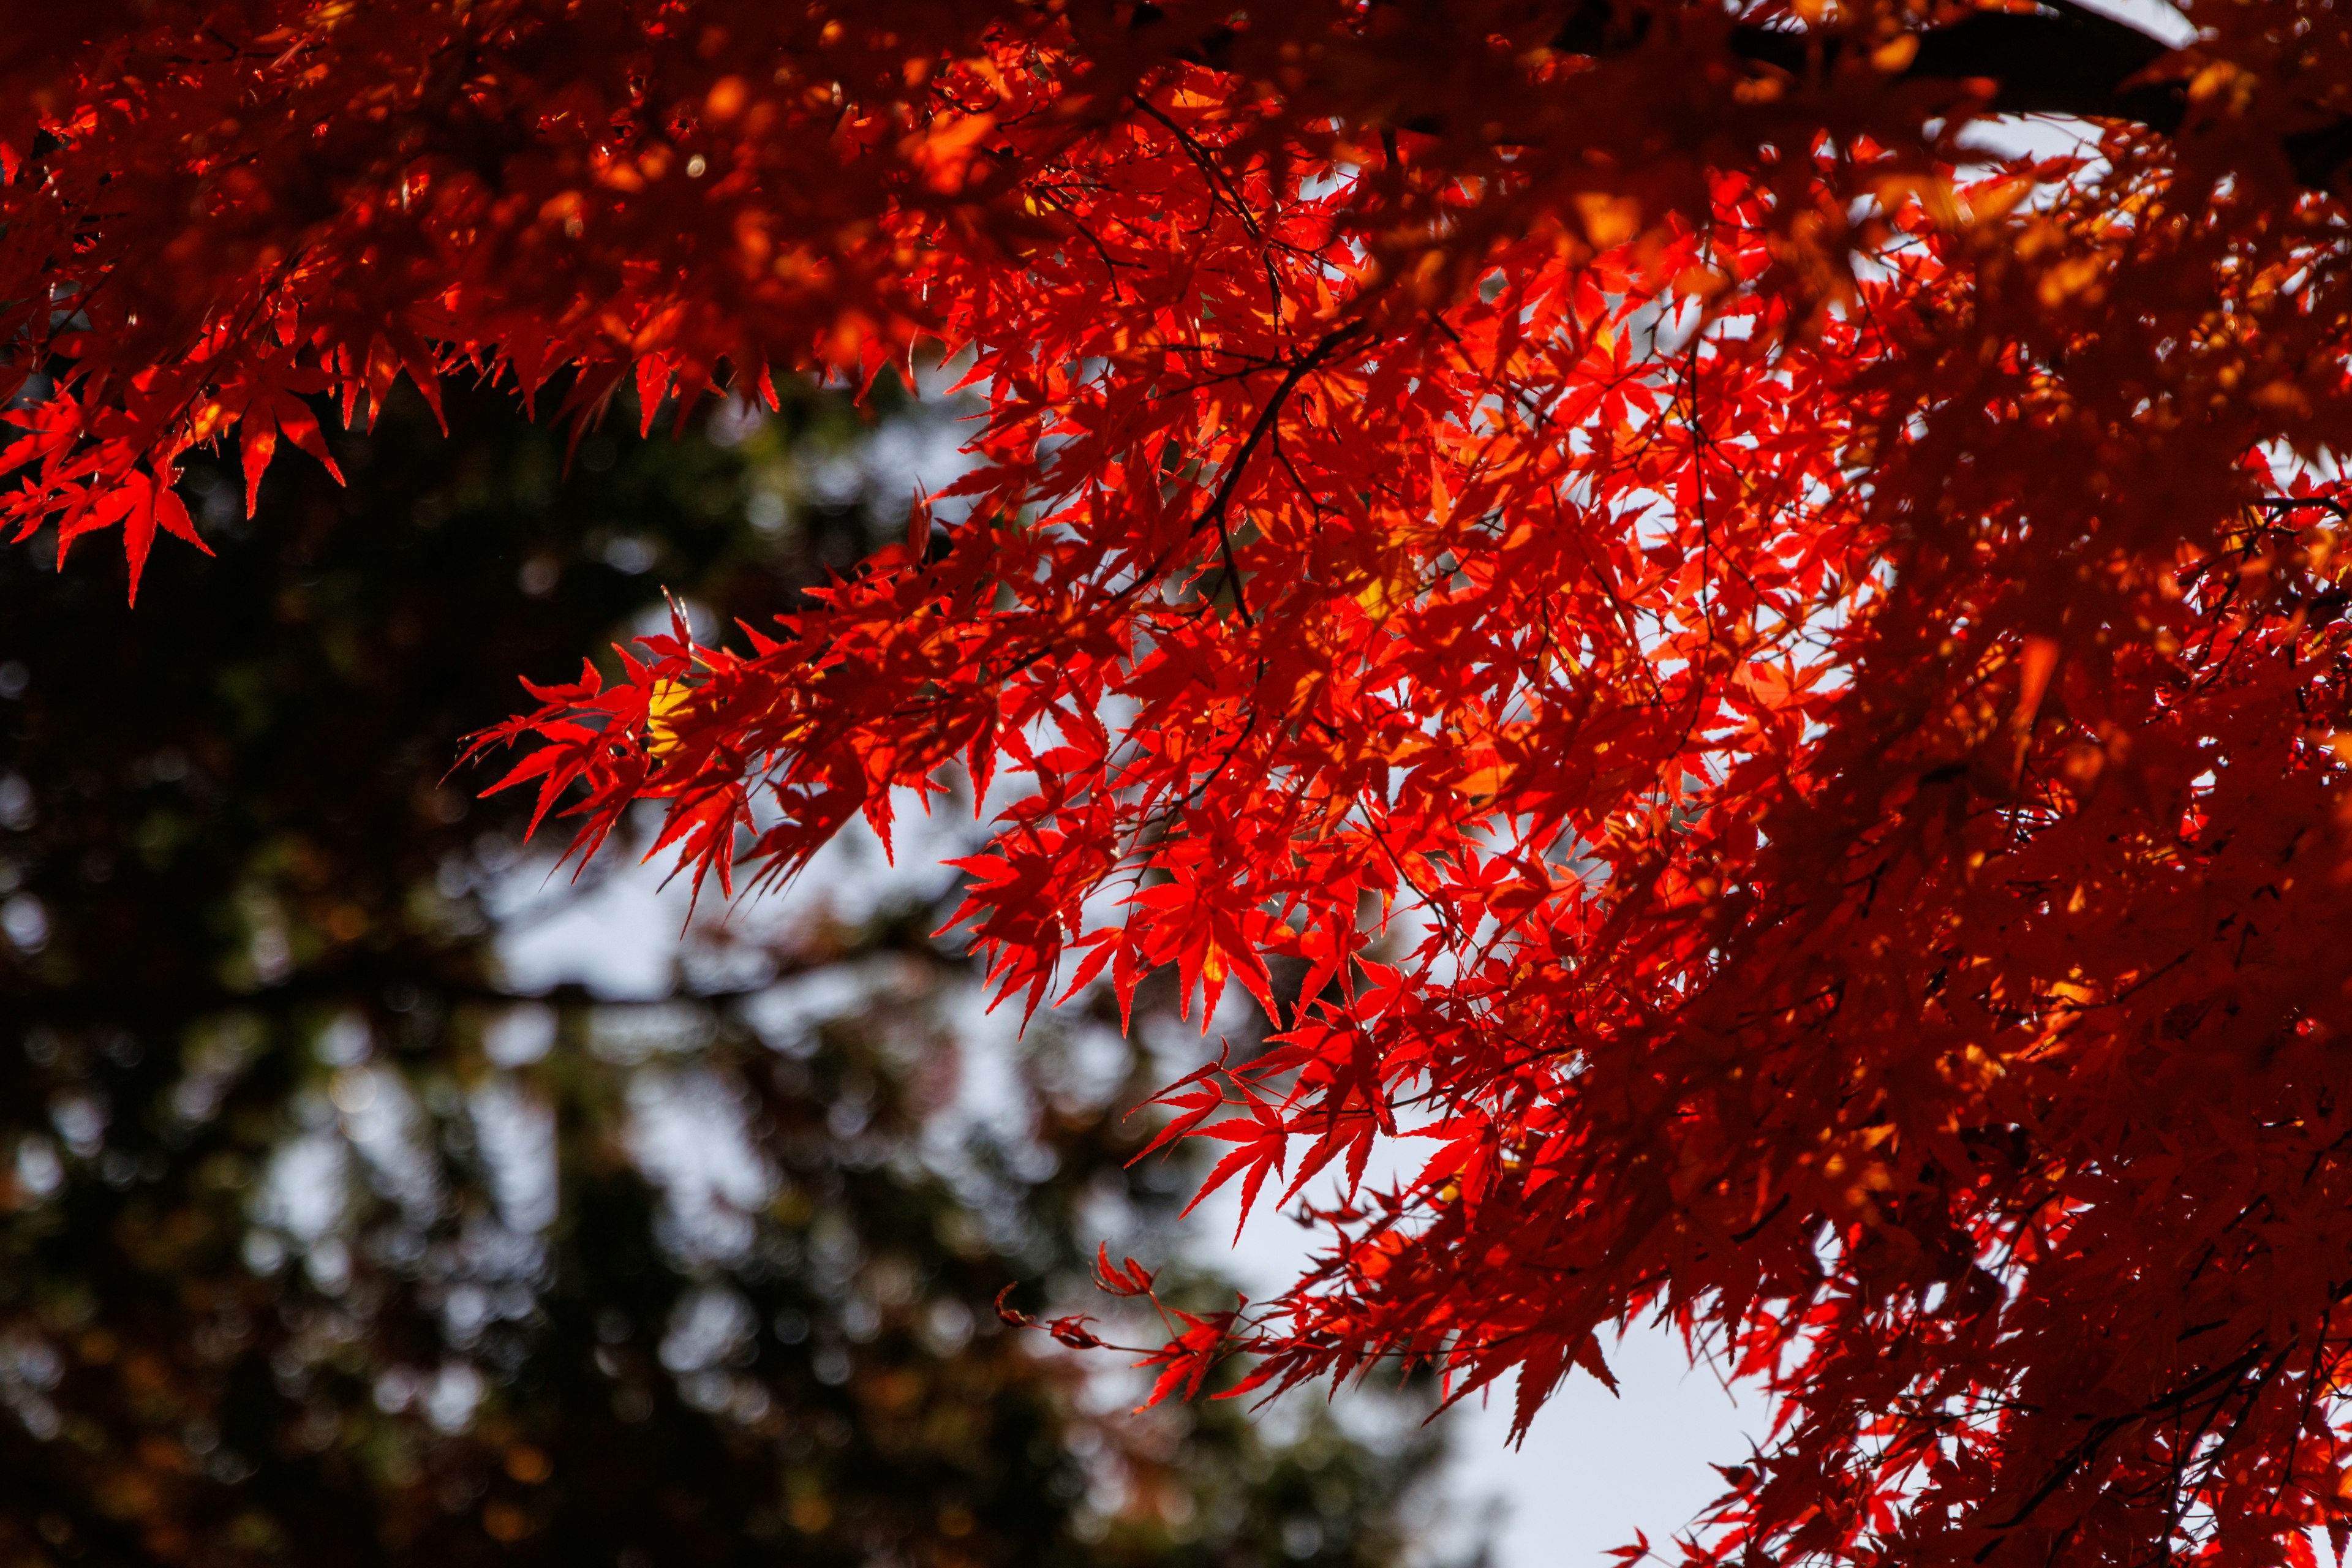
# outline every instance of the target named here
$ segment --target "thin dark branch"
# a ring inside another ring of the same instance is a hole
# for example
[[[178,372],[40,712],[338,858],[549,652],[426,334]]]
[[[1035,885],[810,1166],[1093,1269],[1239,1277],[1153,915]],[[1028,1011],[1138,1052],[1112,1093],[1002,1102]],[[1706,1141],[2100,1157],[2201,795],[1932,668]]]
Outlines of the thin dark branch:
[[[1989,110],[2007,114],[2050,114],[2133,123],[2167,136],[2179,130],[2187,116],[2185,81],[2144,79],[2147,69],[2175,51],[2161,39],[2069,0],[2045,0],[2032,12],[1979,11],[1948,26],[1922,31],[1915,57],[1895,76],[1906,81],[1992,83]],[[1740,58],[1803,79],[1823,79],[1853,42],[1841,36],[1787,27],[1749,25],[1734,27],[1729,47]],[[1609,0],[1582,0],[1553,40],[1565,52],[1599,56],[1624,52],[1642,44],[1652,16],[1643,10],[1616,11]],[[2283,149],[2301,183],[2316,189],[2332,188],[2352,157],[2352,119],[2288,136]]]

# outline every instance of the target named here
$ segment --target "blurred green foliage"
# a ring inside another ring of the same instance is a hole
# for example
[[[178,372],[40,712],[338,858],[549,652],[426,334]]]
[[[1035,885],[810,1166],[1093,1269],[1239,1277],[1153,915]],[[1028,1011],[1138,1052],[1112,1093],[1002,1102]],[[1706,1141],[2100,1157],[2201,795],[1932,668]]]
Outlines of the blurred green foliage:
[[[1140,1054],[1099,1016],[1048,1017],[1015,1063],[1024,1125],[956,1114],[976,979],[940,927],[945,886],[803,910],[793,922],[697,927],[662,997],[614,1001],[578,983],[516,996],[499,942],[593,894],[610,860],[572,885],[519,837],[522,800],[473,798],[485,776],[445,777],[464,735],[517,705],[516,674],[555,679],[679,590],[714,622],[765,616],[866,551],[902,500],[876,488],[954,445],[887,385],[867,411],[813,392],[764,422],[721,412],[676,441],[607,425],[567,462],[562,431],[526,423],[504,396],[453,392],[447,438],[412,401],[336,443],[349,489],[296,458],[278,465],[249,522],[226,466],[191,470],[214,560],[166,542],[132,611],[100,552],[55,569],[47,539],[0,552],[0,1564],[1391,1564],[1406,1555],[1437,1445],[1409,1398],[1390,1429],[1351,1434],[1311,1402],[1271,1423],[1231,1401],[1129,1416],[1088,1363],[998,1327],[991,1302],[1073,1301],[1106,1224],[1152,1245],[1195,1173],[1157,1163],[1129,1171]]]

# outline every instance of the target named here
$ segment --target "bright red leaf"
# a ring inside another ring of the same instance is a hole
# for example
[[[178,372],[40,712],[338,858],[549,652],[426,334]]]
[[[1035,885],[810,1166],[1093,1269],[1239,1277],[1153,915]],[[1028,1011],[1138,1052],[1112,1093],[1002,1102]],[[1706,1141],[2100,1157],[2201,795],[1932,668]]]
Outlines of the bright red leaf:
[[[157,2],[58,12],[0,45],[0,303],[15,437],[1,513],[18,537],[121,526],[134,576],[158,529],[194,537],[170,480],[191,449],[238,440],[249,493],[284,440],[322,456],[315,416],[478,373],[583,426],[633,385],[646,420],[805,373],[864,384],[925,354],[969,355],[972,468],[917,507],[910,538],[735,648],[696,647],[679,626],[487,735],[591,853],[637,800],[668,803],[664,844],[697,879],[789,876],[845,825],[961,786],[1001,804],[961,915],[996,984],[1029,1007],[1104,975],[1120,996],[1165,966],[1210,1022],[1239,979],[1272,1037],[1171,1089],[1168,1133],[1231,1143],[1211,1179],[1309,1206],[1328,1242],[1309,1277],[1255,1310],[1170,1319],[1154,1396],[1197,1393],[1221,1356],[1253,1352],[1257,1388],[1426,1360],[1462,1394],[1517,1373],[1521,1423],[1622,1323],[1658,1314],[1779,1397],[1780,1427],[1681,1549],[1692,1563],[2303,1564],[2317,1527],[2341,1547],[2352,1486],[2352,974],[2342,933],[2352,878],[2352,569],[2339,457],[2352,447],[2352,271],[2345,241],[2352,24],[2318,0],[2200,9],[2180,50],[2077,6],[1596,0],[1008,5],[881,0],[839,13],[740,0]],[[1969,138],[2007,109],[2090,116],[2096,158],[1994,159]]]

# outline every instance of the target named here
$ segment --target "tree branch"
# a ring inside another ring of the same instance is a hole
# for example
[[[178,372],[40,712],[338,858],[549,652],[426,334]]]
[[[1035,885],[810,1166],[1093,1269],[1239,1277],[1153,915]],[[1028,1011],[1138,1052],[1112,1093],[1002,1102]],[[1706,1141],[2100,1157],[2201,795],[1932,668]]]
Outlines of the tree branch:
[[[1990,110],[2006,114],[2049,114],[2136,123],[2166,136],[2177,132],[2187,115],[2185,83],[2133,79],[2174,50],[2164,41],[2071,0],[2042,0],[2042,9],[2030,13],[1980,11],[1953,25],[1919,33],[1917,52],[1897,79],[1944,82],[1983,81],[1995,85]],[[1738,58],[1801,78],[1831,68],[1852,42],[1846,38],[1779,27],[1744,26],[1734,28],[1730,49]],[[1614,53],[1638,45],[1649,28],[1648,13],[1613,14],[1610,0],[1583,0],[1553,42],[1562,51],[1591,55]],[[2315,189],[2330,189],[2352,155],[2352,120],[2289,136],[2284,148],[2299,181]]]
[[[1958,23],[1918,34],[1918,50],[1899,79],[1938,81],[1990,80],[1998,87],[1990,107],[2001,113],[2043,113],[2134,121],[2166,133],[2177,129],[2186,110],[2185,91],[2179,83],[2125,84],[2172,51],[2164,42],[2118,21],[2063,0],[2044,0],[2044,9],[2032,13],[1979,11]],[[1741,57],[1801,76],[1808,71],[1812,48],[1821,47],[1822,66],[1833,65],[1844,39],[1813,39],[1804,33],[1747,26],[1736,30],[1731,47]]]

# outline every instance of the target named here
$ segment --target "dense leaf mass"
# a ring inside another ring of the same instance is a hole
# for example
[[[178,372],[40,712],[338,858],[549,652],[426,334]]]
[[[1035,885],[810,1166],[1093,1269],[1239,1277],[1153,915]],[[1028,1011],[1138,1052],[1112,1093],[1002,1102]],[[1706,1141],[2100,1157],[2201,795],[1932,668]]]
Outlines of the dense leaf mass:
[[[787,875],[861,811],[878,828],[959,766],[1005,803],[962,915],[1018,1006],[1107,973],[1121,993],[1169,966],[1206,1017],[1236,982],[1276,1024],[1271,1051],[1171,1090],[1171,1130],[1232,1143],[1216,1178],[1318,1206],[1329,1243],[1309,1278],[1255,1315],[1188,1327],[1169,1369],[1246,1344],[1279,1384],[1433,1359],[1465,1391],[1516,1372],[1522,1421],[1631,1314],[1656,1310],[1778,1391],[1784,1419],[1687,1548],[1741,1562],[2307,1561],[2317,1525],[2344,1539],[2352,1249],[2343,906],[2352,838],[2341,521],[2352,272],[2327,155],[2352,109],[2352,32],[2321,0],[2200,8],[2188,47],[2142,47],[2084,99],[2047,62],[1952,66],[1965,9],[1876,4],[1414,4],[821,5],[156,3],[18,111],[1,270],[30,391],[10,516],[59,538],[120,522],[135,574],[156,530],[184,531],[172,465],[235,427],[248,471],[317,440],[306,395],[359,404],[464,366],[530,391],[570,365],[577,416],[632,376],[645,403],[942,353],[984,401],[964,470],[918,505],[908,540],[732,649],[653,637],[615,679],[541,689],[515,782],[583,816],[583,848],[649,797],[694,873]],[[2001,102],[2110,111],[2093,156],[2035,163],[1969,151]]]

